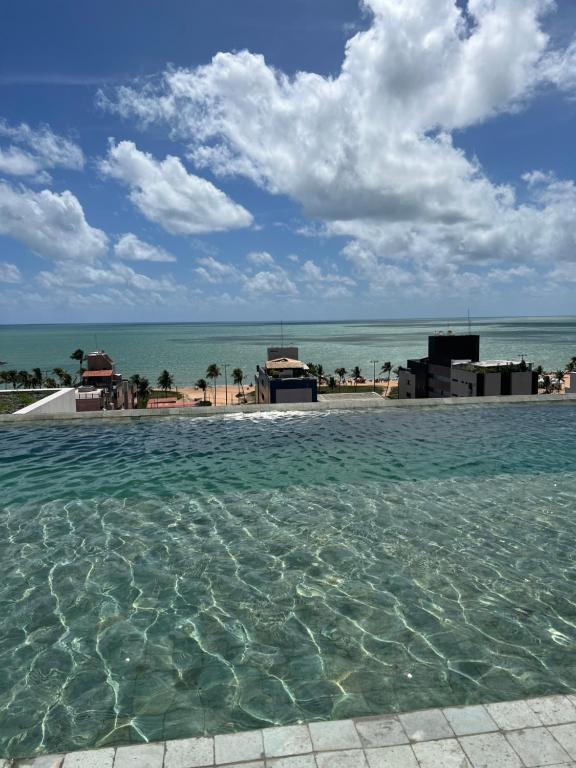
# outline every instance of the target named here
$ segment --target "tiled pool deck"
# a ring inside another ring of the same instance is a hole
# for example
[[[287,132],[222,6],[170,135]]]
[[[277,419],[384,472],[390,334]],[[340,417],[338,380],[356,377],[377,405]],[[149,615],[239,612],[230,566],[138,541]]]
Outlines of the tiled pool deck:
[[[212,768],[248,768],[539,768],[545,766],[560,768],[576,768],[576,697],[560,695],[501,703],[419,711],[405,714],[286,726],[218,736],[78,752],[13,761],[0,761],[1,768]]]

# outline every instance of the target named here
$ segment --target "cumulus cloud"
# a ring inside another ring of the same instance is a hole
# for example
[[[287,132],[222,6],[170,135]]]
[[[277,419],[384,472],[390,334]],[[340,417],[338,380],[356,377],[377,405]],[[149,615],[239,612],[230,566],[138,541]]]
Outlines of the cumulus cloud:
[[[91,262],[107,252],[108,240],[104,232],[88,225],[81,204],[71,192],[54,193],[48,190],[36,192],[24,187],[17,188],[0,181],[0,234],[6,235],[22,243],[38,255],[58,261],[76,261]]]
[[[7,283],[19,283],[22,278],[20,271],[17,266],[11,263],[5,262],[0,262],[0,282]]]
[[[14,126],[0,118],[0,173],[15,176],[28,177],[33,181],[45,183],[51,179],[46,169],[62,168],[80,171],[84,166],[84,157],[81,148],[74,142],[54,133],[49,126],[42,126],[35,129],[24,123]]]
[[[279,269],[272,271],[262,270],[253,275],[244,278],[244,287],[247,292],[253,296],[274,296],[278,298],[284,298],[295,297],[299,294],[297,287],[284,270]]]
[[[252,252],[248,254],[246,258],[252,265],[259,266],[270,266],[275,264],[274,259],[271,254],[267,252],[262,251],[260,252]]]
[[[75,289],[84,289],[97,287],[106,288],[112,286],[121,286],[143,291],[174,291],[176,286],[172,278],[168,277],[154,279],[136,272],[131,268],[122,264],[61,264],[53,271],[42,271],[37,276],[38,283],[46,288]]]
[[[562,90],[570,93],[576,96],[576,39],[575,38],[566,49],[557,51],[552,51],[544,58],[541,68],[542,76],[543,80],[552,83]]]
[[[544,27],[545,14],[553,9],[552,0],[470,0],[465,4],[450,0],[363,0],[372,17],[371,26],[348,40],[341,70],[335,78],[302,71],[290,77],[268,65],[262,56],[247,52],[217,54],[209,65],[191,69],[169,69],[157,83],[117,90],[107,107],[145,123],[167,123],[174,137],[187,142],[189,159],[219,175],[242,175],[273,194],[285,194],[301,204],[305,213],[323,223],[310,234],[339,235],[352,239],[344,255],[356,275],[370,283],[376,290],[411,289],[418,280],[423,291],[446,286],[474,290],[481,280],[478,269],[509,270],[528,259],[569,259],[574,253],[574,189],[571,181],[533,179],[515,184],[493,184],[476,158],[469,156],[455,144],[454,132],[479,124],[502,112],[519,110],[545,81],[569,89],[573,80],[574,47],[552,52]]]
[[[198,276],[209,283],[215,284],[223,282],[226,280],[233,280],[240,279],[241,276],[239,272],[233,265],[222,262],[211,256],[208,256],[197,259],[197,263],[200,265],[195,271]]]
[[[111,143],[106,158],[100,162],[100,169],[104,175],[115,179],[129,187],[129,198],[146,218],[158,224],[172,234],[189,235],[235,229],[250,226],[253,220],[251,214],[245,209],[231,200],[227,195],[207,180],[188,173],[179,158],[169,155],[162,161],[155,159],[151,154],[140,151],[133,142],[123,141],[117,144]]]
[[[157,246],[152,245],[141,240],[137,236],[132,233],[128,233],[121,236],[118,241],[114,246],[114,252],[120,259],[131,261],[158,262],[175,262],[176,258],[165,250]]]

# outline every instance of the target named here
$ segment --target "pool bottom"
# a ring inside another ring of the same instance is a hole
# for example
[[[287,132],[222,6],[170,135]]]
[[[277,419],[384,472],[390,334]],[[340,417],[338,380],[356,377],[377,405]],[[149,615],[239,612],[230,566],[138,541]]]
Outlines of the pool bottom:
[[[10,756],[237,731],[270,725],[503,700],[576,690],[576,605],[573,600],[576,473],[563,473],[304,487],[155,498],[112,499],[8,506],[3,522],[3,554],[13,566],[0,587],[3,622],[0,632],[0,755]]]

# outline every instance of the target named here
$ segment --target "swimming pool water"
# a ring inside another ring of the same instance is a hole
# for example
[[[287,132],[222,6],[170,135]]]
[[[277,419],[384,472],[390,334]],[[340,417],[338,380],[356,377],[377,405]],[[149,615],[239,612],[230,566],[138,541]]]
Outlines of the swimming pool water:
[[[576,690],[576,478],[575,405],[557,404],[278,414],[198,419],[174,418],[105,424],[2,425],[0,440],[0,757],[245,729],[266,725],[496,700]]]

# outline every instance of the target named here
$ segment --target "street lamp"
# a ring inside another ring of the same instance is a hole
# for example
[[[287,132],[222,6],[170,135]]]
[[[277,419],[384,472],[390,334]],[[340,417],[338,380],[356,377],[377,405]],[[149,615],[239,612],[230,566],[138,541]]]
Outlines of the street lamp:
[[[379,361],[376,360],[372,360],[369,362],[373,364],[373,390],[375,393],[375,383],[376,369],[376,365]]]
[[[227,368],[228,368],[230,364],[224,363],[226,364],[223,364],[224,369],[225,385],[225,402],[227,406],[228,404],[227,383]]]

